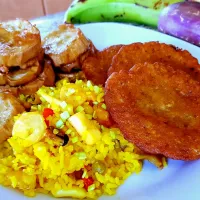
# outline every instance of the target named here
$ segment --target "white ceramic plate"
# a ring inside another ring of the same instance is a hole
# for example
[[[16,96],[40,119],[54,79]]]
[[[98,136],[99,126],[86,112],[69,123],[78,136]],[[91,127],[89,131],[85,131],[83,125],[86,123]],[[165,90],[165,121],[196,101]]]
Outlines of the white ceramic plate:
[[[104,200],[200,200],[200,161],[188,162],[177,161],[169,160],[168,167],[162,170],[159,170],[151,164],[145,163],[144,167],[141,173],[138,175],[133,174],[118,190],[116,195],[111,197],[104,196],[99,199]],[[200,61],[200,48],[175,38],[160,33],[152,30],[134,26],[115,23],[98,23],[94,24],[88,24],[79,26],[88,38],[92,40],[95,45],[98,49],[102,49],[111,45],[118,44],[127,44],[137,42],[158,41],[174,45],[187,50]],[[21,200],[30,199],[15,191],[7,188],[0,187],[0,200]],[[44,200],[55,199],[50,197],[42,195],[38,195],[34,200]]]

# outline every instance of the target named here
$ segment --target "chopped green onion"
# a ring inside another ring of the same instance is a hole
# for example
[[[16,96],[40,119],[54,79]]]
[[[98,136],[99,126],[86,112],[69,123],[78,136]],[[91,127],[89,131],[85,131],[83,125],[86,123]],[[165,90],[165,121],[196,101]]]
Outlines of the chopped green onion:
[[[64,124],[59,128],[62,129],[64,128]]]
[[[71,139],[72,143],[74,143],[78,142],[78,137],[75,137]]]
[[[87,87],[89,87],[89,89],[92,85],[91,81],[87,81]]]
[[[94,92],[98,94],[100,92],[100,88],[98,86],[94,86]]]
[[[101,104],[103,105],[101,107],[106,110],[107,108],[105,104]]]
[[[67,103],[64,101],[60,103],[60,105],[64,110],[67,106]]]
[[[60,120],[56,122],[56,128],[60,129],[64,124],[62,120]]]
[[[81,106],[79,106],[76,108],[76,112],[80,112],[84,110],[85,109]]]
[[[88,187],[88,192],[93,191],[95,188],[95,184],[93,184]]]
[[[116,139],[116,134],[112,131],[110,131],[110,135],[112,139]]]
[[[78,152],[80,153],[75,153],[76,156],[81,160],[85,160],[87,157],[85,152]]]
[[[106,130],[104,129],[106,128],[102,125],[100,126],[102,131]]]
[[[93,102],[94,105],[98,105],[99,102]]]
[[[82,178],[86,178],[88,176],[87,172],[88,171],[84,169],[84,171],[82,175]]]
[[[64,111],[64,112],[60,114],[61,119],[64,121],[66,121],[70,116],[69,112],[68,111]]]
[[[41,105],[38,105],[38,110],[41,111]]]
[[[74,114],[73,109],[73,105],[69,104],[68,104],[66,108],[66,110],[70,113],[68,114],[73,115]]]
[[[76,80],[76,82],[74,83],[78,84],[82,84],[84,82],[81,80]]]
[[[66,131],[66,134],[70,134],[72,131],[73,130],[69,129]]]
[[[67,97],[70,96],[76,92],[75,89],[71,88],[69,88],[67,92],[65,94]]]

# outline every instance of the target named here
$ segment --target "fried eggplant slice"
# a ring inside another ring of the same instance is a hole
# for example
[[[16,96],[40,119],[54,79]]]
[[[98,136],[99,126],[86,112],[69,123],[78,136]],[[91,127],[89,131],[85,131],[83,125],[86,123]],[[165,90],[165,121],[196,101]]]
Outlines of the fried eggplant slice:
[[[2,65],[8,67],[17,66],[21,66],[29,60],[33,58],[38,56],[38,55],[41,51],[41,39],[39,30],[29,22],[25,20],[19,19],[15,19],[17,20],[13,20],[5,22],[1,22],[0,25],[0,66]]]
[[[169,45],[157,42],[148,42],[143,44],[141,43],[135,43],[128,45],[122,47],[119,52],[113,59],[113,61],[110,68],[109,67],[108,76],[109,76],[114,72],[118,72],[121,70],[128,70],[134,66],[135,64],[148,62],[149,63],[161,62],[164,64],[169,65],[175,69],[179,69],[184,71],[189,74],[196,80],[200,81],[200,65],[198,64],[198,60],[191,55],[188,51],[179,49],[171,45]]]
[[[114,45],[96,53],[96,55],[88,57],[83,63],[82,68],[82,69],[86,76],[88,80],[90,80],[95,84],[99,84],[104,85],[107,79],[107,73],[110,66],[113,58],[118,52],[122,46],[123,45]]]
[[[84,35],[81,31],[80,29],[76,28],[72,25],[68,25],[64,24],[59,26],[58,30],[56,30],[51,33],[45,37],[43,41],[43,45],[42,45],[45,51],[45,53],[53,62],[54,66],[58,67],[62,65],[70,64],[77,60],[79,57],[81,55],[88,50],[89,46],[90,46],[90,42]]]
[[[155,154],[160,154],[172,159],[185,160],[194,160],[200,158],[200,83],[192,79],[190,75],[180,70],[174,70],[172,67],[157,63],[152,64],[147,63],[143,64],[137,64],[129,71],[122,71],[113,73],[108,79],[106,83],[106,87],[105,100],[107,107],[110,112],[113,119],[118,125],[125,137],[127,139],[132,142],[142,150],[148,153]]]

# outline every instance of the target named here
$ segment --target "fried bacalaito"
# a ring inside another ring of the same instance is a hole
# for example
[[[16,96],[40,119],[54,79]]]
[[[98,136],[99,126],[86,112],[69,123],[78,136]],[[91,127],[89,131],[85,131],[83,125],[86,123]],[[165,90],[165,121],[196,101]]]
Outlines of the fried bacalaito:
[[[113,58],[111,66],[108,71],[108,76],[109,76],[114,72],[118,72],[121,70],[128,70],[134,66],[135,64],[149,62],[147,63],[152,63],[159,62],[164,64],[169,65],[175,69],[179,69],[184,71],[192,76],[193,79],[200,81],[200,66],[197,59],[192,56],[188,51],[180,49],[171,45],[166,44],[157,42],[149,42],[145,43],[135,43],[128,45],[123,46],[115,57]]]
[[[112,62],[113,57],[116,55],[122,46],[123,45],[113,45],[115,46],[111,46],[103,50],[98,52],[94,55],[87,58],[84,60],[82,68],[84,73],[87,79],[92,81],[95,84],[99,84],[104,85],[107,79],[107,73],[110,66]]]
[[[148,62],[144,64],[137,64],[129,71],[122,70],[122,71],[113,73],[108,79],[106,83],[106,90],[105,99],[107,107],[110,112],[112,117],[128,140],[132,142],[142,150],[152,154],[161,154],[172,159],[189,160],[200,159],[200,83],[194,80],[186,72],[179,70],[174,70],[174,68],[160,63],[149,64]]]

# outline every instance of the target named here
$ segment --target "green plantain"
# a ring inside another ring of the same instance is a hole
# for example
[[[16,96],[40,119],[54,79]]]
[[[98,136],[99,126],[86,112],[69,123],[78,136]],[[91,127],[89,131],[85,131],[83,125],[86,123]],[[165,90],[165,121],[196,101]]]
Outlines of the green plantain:
[[[168,5],[174,3],[183,1],[185,0],[127,0],[75,0],[67,11],[65,15],[65,21],[69,23],[78,23],[99,22],[112,21],[123,22],[136,23],[143,24],[151,26],[157,26],[159,16],[162,9]]]

